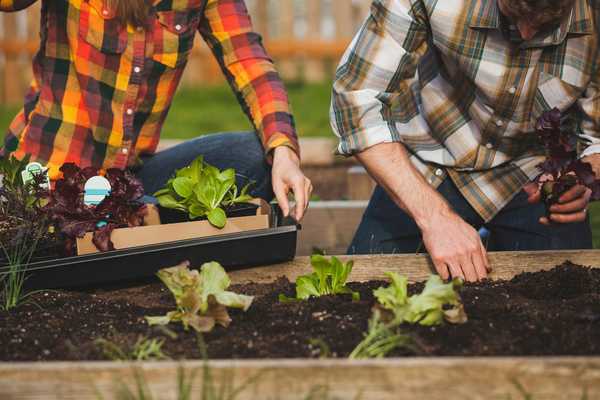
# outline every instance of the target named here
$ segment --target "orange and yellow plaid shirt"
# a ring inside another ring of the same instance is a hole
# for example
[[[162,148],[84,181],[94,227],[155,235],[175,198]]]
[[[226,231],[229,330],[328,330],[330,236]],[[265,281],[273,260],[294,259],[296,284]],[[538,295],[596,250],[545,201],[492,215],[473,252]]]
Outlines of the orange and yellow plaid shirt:
[[[91,166],[99,168],[124,168],[137,165],[141,156],[153,154],[156,150],[162,126],[190,54],[197,31],[209,45],[242,106],[260,135],[267,153],[278,146],[288,146],[298,152],[297,139],[285,89],[262,45],[260,36],[252,31],[251,22],[243,0],[154,0],[146,29],[121,25],[113,12],[103,0],[42,0],[41,47],[33,61],[34,79],[26,95],[24,107],[11,124],[6,137],[4,151],[14,151],[17,158],[31,153],[32,159],[47,165],[52,179],[59,177],[58,167],[67,162],[74,162],[82,167]],[[37,0],[0,0],[0,11],[14,11],[26,8]]]

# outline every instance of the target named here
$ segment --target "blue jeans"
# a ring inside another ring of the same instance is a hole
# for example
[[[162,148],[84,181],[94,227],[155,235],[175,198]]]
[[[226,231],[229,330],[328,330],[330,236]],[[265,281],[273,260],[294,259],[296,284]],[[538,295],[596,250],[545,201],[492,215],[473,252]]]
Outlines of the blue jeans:
[[[237,176],[237,182],[239,189],[250,181],[255,183],[251,186],[250,195],[269,201],[274,197],[271,182],[271,166],[266,162],[263,146],[255,133],[248,132],[209,135],[190,140],[151,156],[143,158],[143,164],[136,172],[137,177],[142,181],[147,196],[143,199],[147,202],[155,202],[152,196],[155,192],[164,187],[165,183],[174,175],[175,171],[188,165],[201,154],[207,163],[221,169],[234,168]]]
[[[438,192],[444,197],[457,214],[478,230],[484,226],[489,232],[489,237],[483,241],[489,251],[547,250],[570,249],[592,249],[592,237],[589,219],[582,223],[543,225],[537,221],[546,214],[544,203],[528,204],[526,192],[522,191],[489,222],[485,223],[464,198],[451,180],[447,178],[438,188]],[[409,253],[424,251],[420,231],[412,218],[398,207],[381,187],[377,186],[372,197],[353,240],[348,250],[348,254]]]

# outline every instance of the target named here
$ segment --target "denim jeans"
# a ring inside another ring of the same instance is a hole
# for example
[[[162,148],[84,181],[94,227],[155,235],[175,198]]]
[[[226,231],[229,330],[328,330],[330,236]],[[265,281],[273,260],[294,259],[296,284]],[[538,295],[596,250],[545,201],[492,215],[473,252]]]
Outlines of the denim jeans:
[[[209,135],[190,140],[151,156],[143,158],[143,165],[135,171],[137,176],[143,183],[146,195],[144,199],[146,202],[155,203],[152,194],[162,188],[175,171],[188,165],[201,154],[207,163],[220,169],[235,168],[238,187],[242,187],[249,182],[254,182],[250,191],[250,195],[270,201],[274,197],[271,182],[271,167],[266,161],[262,144],[256,134],[251,132],[240,132]]]
[[[547,250],[570,249],[587,249],[592,247],[592,237],[589,218],[584,222],[569,224],[554,224],[548,227],[538,222],[539,218],[545,215],[546,209],[544,203],[528,204],[526,192],[520,191],[490,222],[485,223],[464,198],[451,180],[447,178],[438,188],[438,192],[444,197],[457,214],[478,230],[484,226],[489,232],[489,236],[483,241],[489,251]],[[377,186],[372,197],[353,240],[348,250],[348,254],[409,253],[424,251],[420,231],[412,218],[398,207],[381,187]]]

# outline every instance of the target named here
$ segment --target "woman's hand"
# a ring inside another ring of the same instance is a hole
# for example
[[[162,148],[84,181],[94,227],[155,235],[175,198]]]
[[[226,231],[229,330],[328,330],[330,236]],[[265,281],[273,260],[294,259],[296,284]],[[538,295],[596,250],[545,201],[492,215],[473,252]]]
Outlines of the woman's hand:
[[[293,150],[286,146],[276,147],[273,153],[272,181],[274,194],[283,212],[284,216],[290,215],[299,222],[302,219],[308,206],[313,189],[312,183],[303,173],[300,168],[300,160]],[[288,195],[291,191],[293,193],[296,203],[294,209],[290,210]]]

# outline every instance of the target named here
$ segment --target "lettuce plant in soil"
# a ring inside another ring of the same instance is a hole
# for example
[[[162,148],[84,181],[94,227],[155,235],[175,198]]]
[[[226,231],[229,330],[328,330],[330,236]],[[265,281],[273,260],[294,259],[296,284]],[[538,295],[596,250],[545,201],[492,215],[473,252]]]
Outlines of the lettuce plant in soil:
[[[9,310],[26,301],[30,294],[23,293],[23,287],[25,280],[24,266],[28,264],[38,249],[52,247],[55,243],[55,238],[50,228],[50,223],[43,209],[43,204],[48,193],[41,186],[46,180],[46,173],[34,175],[32,182],[24,183],[21,177],[21,173],[29,162],[29,157],[19,160],[11,156],[7,156],[0,159],[0,175],[3,179],[0,188],[0,247],[3,253],[0,262],[8,267],[7,273],[0,276],[0,309]]]
[[[67,254],[75,254],[75,240],[82,237],[88,232],[93,232],[93,243],[101,251],[115,250],[111,237],[112,231],[117,228],[141,226],[147,211],[146,205],[139,201],[144,193],[141,182],[130,172],[117,169],[108,169],[105,175],[111,186],[111,193],[98,205],[85,205],[84,200],[84,187],[87,180],[92,177],[98,175],[98,171],[92,168],[81,169],[73,163],[67,163],[60,168],[64,178],[57,181],[54,189],[50,194],[48,203],[45,210],[59,232],[66,237]]]
[[[542,143],[546,154],[546,160],[537,167],[543,172],[536,180],[542,189],[542,195],[547,208],[556,203],[563,194],[576,185],[582,185],[591,189],[591,200],[600,200],[600,181],[596,177],[590,164],[583,161],[578,157],[578,145],[590,144],[587,140],[570,131],[567,124],[563,124],[560,110],[554,109],[543,114],[537,122],[536,127],[537,136]]]
[[[166,325],[173,322],[181,322],[186,330],[191,327],[198,332],[210,332],[216,324],[226,327],[230,324],[231,320],[227,311],[227,307],[243,309],[245,312],[250,306],[254,297],[234,293],[226,290],[230,286],[231,282],[222,266],[215,262],[203,264],[200,271],[189,269],[189,262],[185,262],[177,266],[160,270],[157,275],[172,293],[175,299],[177,308],[163,316],[151,317],[146,317],[147,322],[151,325]]]
[[[314,272],[310,274],[298,277],[296,281],[296,298],[289,298],[282,294],[278,297],[281,302],[286,302],[300,300],[306,300],[312,297],[318,297],[327,295],[350,294],[354,301],[358,301],[360,297],[359,293],[351,290],[346,284],[353,267],[353,261],[349,261],[344,263],[334,256],[328,259],[322,255],[316,254],[311,257],[311,265]]]
[[[362,342],[351,353],[350,358],[376,358],[383,357],[393,350],[402,347],[412,348],[414,346],[409,335],[402,333],[401,325],[406,323],[430,326],[442,324],[444,321],[455,324],[462,324],[467,322],[467,316],[460,298],[459,291],[462,286],[462,280],[455,279],[448,283],[444,283],[438,275],[431,275],[421,293],[408,296],[408,278],[389,271],[386,275],[391,279],[390,286],[377,288],[373,293],[378,302],[373,311],[368,330]]]
[[[228,169],[221,171],[217,168],[206,163],[201,155],[188,166],[176,171],[175,176],[168,181],[165,187],[154,194],[162,207],[186,212],[191,220],[205,217],[214,227],[223,228],[227,222],[226,210],[236,204],[245,203],[253,198],[247,194],[250,184],[239,190],[236,184],[236,174],[234,169]]]

